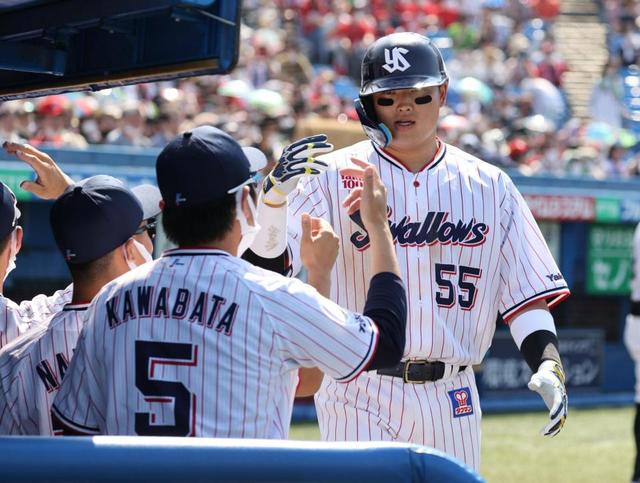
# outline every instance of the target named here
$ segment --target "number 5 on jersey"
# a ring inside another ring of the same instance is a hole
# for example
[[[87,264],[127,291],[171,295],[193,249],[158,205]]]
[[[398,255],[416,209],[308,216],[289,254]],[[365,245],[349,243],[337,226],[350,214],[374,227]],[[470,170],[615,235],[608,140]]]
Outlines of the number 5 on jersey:
[[[136,376],[136,386],[144,396],[146,403],[173,404],[174,414],[174,425],[155,424],[156,413],[135,412],[135,431],[137,435],[156,436],[195,436],[195,414],[196,398],[183,383],[158,379],[156,372],[158,365],[196,366],[198,362],[197,355],[198,347],[191,344],[143,341],[138,340],[135,344]]]
[[[456,292],[457,294],[457,302],[462,310],[470,310],[474,307],[477,294],[477,289],[473,280],[481,278],[482,270],[478,268],[459,265],[435,263],[435,279],[440,289],[435,295],[435,299],[438,306],[448,308],[452,308],[456,302]],[[457,274],[457,291],[452,280],[456,279]]]

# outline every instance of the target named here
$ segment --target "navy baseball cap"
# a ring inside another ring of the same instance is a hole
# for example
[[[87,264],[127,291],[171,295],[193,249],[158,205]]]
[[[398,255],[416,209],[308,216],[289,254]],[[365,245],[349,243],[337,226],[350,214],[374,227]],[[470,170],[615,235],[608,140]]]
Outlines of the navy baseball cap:
[[[17,226],[17,221],[20,216],[20,212],[17,206],[17,201],[15,196],[11,189],[6,185],[0,181],[0,239],[3,239],[9,235]]]
[[[266,165],[266,159],[260,151],[254,148],[242,148],[231,136],[216,128],[209,126],[201,126],[177,136],[162,150],[157,159],[156,170],[158,185],[166,206],[191,206],[210,201],[216,201],[236,192],[247,184],[256,182],[256,172]]]
[[[136,196],[118,179],[105,175],[98,175],[83,180],[67,188],[63,194],[54,202],[50,215],[50,220],[54,237],[59,248],[68,263],[75,264],[86,263],[100,258],[126,242],[135,232],[143,219],[143,208]]]

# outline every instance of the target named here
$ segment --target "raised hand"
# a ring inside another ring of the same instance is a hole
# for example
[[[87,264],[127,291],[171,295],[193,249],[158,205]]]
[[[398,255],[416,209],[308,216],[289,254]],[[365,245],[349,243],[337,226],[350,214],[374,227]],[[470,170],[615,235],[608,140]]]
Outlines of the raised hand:
[[[268,174],[263,183],[263,194],[262,199],[267,205],[278,206],[285,203],[288,195],[295,189],[300,179],[304,176],[313,176],[323,173],[328,167],[327,163],[315,159],[316,155],[329,152],[333,149],[333,145],[327,143],[327,135],[321,134],[300,139],[287,146],[272,171]]]
[[[36,174],[35,181],[26,180],[20,183],[21,188],[37,196],[42,199],[55,199],[59,197],[67,187],[73,184],[73,180],[63,172],[53,159],[47,154],[28,144],[22,144],[10,142],[4,142],[3,147],[7,153],[11,154],[30,165],[34,170]]]
[[[302,263],[310,274],[322,274],[327,275],[330,273],[338,254],[340,241],[330,224],[325,219],[313,217],[305,213],[302,217],[301,221],[302,225],[302,235],[300,247]]]
[[[345,168],[340,170],[341,174],[361,178],[364,186],[355,188],[345,198],[342,203],[350,216],[355,216],[358,211],[367,231],[374,227],[387,224],[387,191],[379,176],[377,169],[369,163],[352,157],[351,161],[358,167],[354,168]]]

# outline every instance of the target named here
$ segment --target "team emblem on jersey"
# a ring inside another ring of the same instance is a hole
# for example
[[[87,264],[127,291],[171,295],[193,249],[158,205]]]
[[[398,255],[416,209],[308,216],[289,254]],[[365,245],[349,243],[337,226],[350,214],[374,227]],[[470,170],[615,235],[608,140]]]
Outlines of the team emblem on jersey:
[[[385,63],[382,67],[390,73],[397,71],[401,71],[402,72],[408,69],[411,65],[406,59],[403,54],[410,52],[408,50],[402,47],[395,47],[391,50],[389,49],[385,49]]]
[[[449,221],[449,213],[429,211],[424,220],[412,221],[410,216],[404,216],[399,222],[392,219],[391,207],[388,207],[389,226],[394,242],[403,247],[412,246],[423,247],[437,244],[446,245],[456,245],[469,247],[482,245],[486,240],[489,229],[488,225],[473,218],[466,220],[461,219]],[[349,241],[360,251],[365,251],[369,246],[369,236],[359,216],[351,215],[351,219],[362,229],[352,233]]]
[[[463,387],[461,388],[448,391],[448,394],[452,402],[453,416],[455,418],[471,415],[474,413],[472,402],[471,393],[469,387]]]

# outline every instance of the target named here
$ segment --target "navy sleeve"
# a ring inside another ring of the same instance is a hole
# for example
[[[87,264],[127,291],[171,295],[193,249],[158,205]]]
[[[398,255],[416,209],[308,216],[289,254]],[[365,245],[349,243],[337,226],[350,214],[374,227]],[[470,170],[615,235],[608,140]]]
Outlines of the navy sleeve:
[[[378,348],[367,369],[372,370],[394,366],[399,363],[404,351],[407,310],[406,292],[403,281],[395,274],[388,272],[383,272],[372,277],[363,312],[364,315],[372,319],[377,324],[379,332]]]

